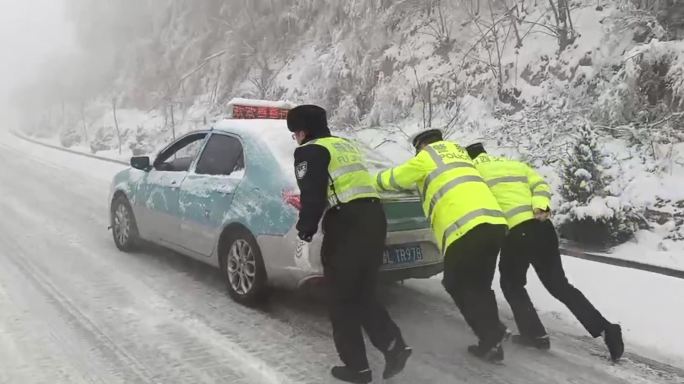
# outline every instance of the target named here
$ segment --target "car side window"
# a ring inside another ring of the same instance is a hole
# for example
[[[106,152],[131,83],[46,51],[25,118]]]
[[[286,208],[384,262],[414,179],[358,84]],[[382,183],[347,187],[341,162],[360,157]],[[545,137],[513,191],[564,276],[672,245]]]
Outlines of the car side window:
[[[240,142],[237,138],[220,134],[212,134],[200,157],[195,171],[197,174],[214,175],[229,175],[234,172],[245,168],[244,167],[243,149]]]
[[[179,172],[188,171],[192,163],[196,157],[206,137],[207,133],[198,133],[189,135],[180,139],[161,152],[154,163],[154,169],[161,171]]]

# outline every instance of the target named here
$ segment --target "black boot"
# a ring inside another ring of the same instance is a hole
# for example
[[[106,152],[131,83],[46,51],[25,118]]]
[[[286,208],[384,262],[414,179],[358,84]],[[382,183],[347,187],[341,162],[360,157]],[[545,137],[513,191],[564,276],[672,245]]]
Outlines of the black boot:
[[[606,328],[603,333],[604,341],[607,346],[612,360],[617,361],[621,358],[624,352],[624,346],[621,329],[620,325],[616,324],[609,324]]]
[[[550,340],[548,335],[537,337],[532,337],[521,335],[514,335],[512,339],[513,343],[517,344],[536,348],[540,350],[550,350]]]
[[[372,373],[370,369],[358,371],[345,366],[336,366],[331,369],[332,376],[339,380],[351,383],[360,384],[367,384],[372,382]]]
[[[468,352],[477,357],[483,360],[494,363],[503,361],[504,357],[503,349],[500,343],[489,349],[484,348],[479,345],[472,345],[468,347]]]
[[[385,368],[383,374],[383,379],[388,379],[395,376],[403,370],[409,357],[410,357],[412,353],[412,349],[404,344],[404,342],[397,342],[394,347],[385,353],[385,359],[386,363]]]

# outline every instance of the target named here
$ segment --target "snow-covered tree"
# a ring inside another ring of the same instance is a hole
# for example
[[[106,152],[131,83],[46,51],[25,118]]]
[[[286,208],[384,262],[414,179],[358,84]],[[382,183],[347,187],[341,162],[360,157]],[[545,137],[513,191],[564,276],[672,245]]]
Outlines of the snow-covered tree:
[[[560,231],[562,236],[571,240],[598,246],[610,246],[619,244],[630,239],[639,227],[643,220],[628,203],[623,202],[619,197],[610,192],[608,186],[612,181],[605,168],[609,166],[606,155],[601,149],[598,136],[588,123],[580,127],[577,140],[564,162],[561,175],[562,181],[560,189],[560,194],[564,201],[559,211]]]

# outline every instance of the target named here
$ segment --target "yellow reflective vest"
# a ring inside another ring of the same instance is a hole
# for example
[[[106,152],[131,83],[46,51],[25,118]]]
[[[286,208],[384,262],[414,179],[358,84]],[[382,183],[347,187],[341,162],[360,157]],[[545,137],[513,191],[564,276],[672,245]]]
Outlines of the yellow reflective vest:
[[[506,225],[506,220],[495,198],[477,170],[465,149],[454,143],[445,140],[428,145],[413,158],[400,166],[379,173],[375,179],[380,190],[407,190],[417,188],[421,196],[424,213],[430,223],[438,244],[443,254],[450,245],[476,226],[485,223]]]
[[[328,171],[330,178],[327,195],[330,206],[335,206],[342,203],[346,203],[359,198],[379,198],[373,178],[365,166],[365,160],[362,152],[357,145],[350,141],[339,137],[326,137],[310,141],[303,145],[319,145],[327,149],[330,155],[330,162],[328,166]]]
[[[490,188],[497,200],[507,219],[509,228],[512,228],[524,222],[534,218],[533,209],[547,210],[550,206],[551,192],[550,187],[538,173],[527,165],[521,162],[493,156],[486,153],[482,153],[474,159],[474,164]]]

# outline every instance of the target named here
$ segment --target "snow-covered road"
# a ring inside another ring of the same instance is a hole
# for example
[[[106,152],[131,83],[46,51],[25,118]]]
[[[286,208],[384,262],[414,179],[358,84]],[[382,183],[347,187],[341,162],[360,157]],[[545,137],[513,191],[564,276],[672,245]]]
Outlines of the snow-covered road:
[[[267,310],[250,310],[229,300],[217,270],[163,249],[153,249],[129,255],[117,251],[107,230],[107,191],[112,174],[122,167],[34,146],[0,133],[0,350],[0,383],[328,383],[328,368],[337,361],[330,338],[330,330],[322,302],[291,292],[276,292]],[[683,371],[631,354],[619,366],[608,363],[602,346],[597,342],[554,331],[552,352],[544,353],[507,345],[505,366],[485,364],[466,355],[465,347],[474,340],[458,312],[439,293],[439,281],[432,280],[420,283],[433,289],[418,289],[411,284],[385,287],[382,294],[416,352],[405,372],[392,383],[517,383],[521,384],[578,383],[683,383]],[[370,353],[377,377],[382,370],[382,358],[374,350]]]

